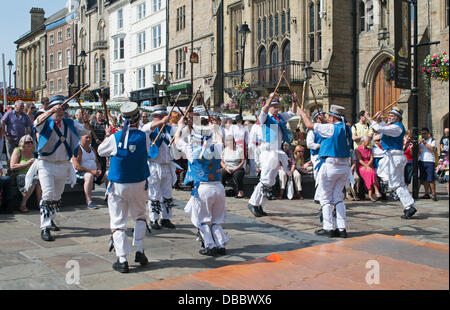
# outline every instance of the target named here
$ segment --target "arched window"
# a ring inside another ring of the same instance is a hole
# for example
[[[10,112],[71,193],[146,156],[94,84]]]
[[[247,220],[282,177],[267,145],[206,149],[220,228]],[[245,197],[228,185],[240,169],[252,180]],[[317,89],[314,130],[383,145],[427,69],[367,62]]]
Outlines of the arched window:
[[[313,3],[310,3],[308,9],[309,19],[308,34],[309,54],[309,58],[310,62],[314,62],[315,60],[315,33],[315,7]]]
[[[266,17],[264,17],[263,20],[263,39],[265,40],[267,37],[267,30]]]
[[[264,67],[266,66],[266,50],[263,46],[259,51],[258,58],[259,73],[258,77],[259,83],[265,83],[266,81],[266,72]]]
[[[273,21],[273,17],[271,14],[269,17],[269,37],[272,38],[274,33],[273,30],[274,30],[273,28],[274,24]]]
[[[278,13],[275,13],[275,19],[274,28],[274,32],[275,36],[278,36],[279,32],[279,17]]]
[[[258,19],[257,24],[257,40],[260,41],[261,41],[262,38],[261,19]]]
[[[105,57],[103,54],[101,57],[101,80],[103,83],[106,79],[106,64]]]
[[[283,11],[281,15],[281,33],[283,36],[286,32],[286,12]]]
[[[360,24],[360,32],[366,31],[365,30],[365,5],[364,1],[361,1],[359,5]]]
[[[290,68],[289,64],[290,60],[290,41],[286,41],[288,42],[285,42],[282,48],[282,62],[284,63],[283,68],[283,70],[285,71],[285,75],[289,80],[290,76]]]
[[[98,83],[100,80],[100,75],[99,60],[97,56],[95,56],[94,66],[95,70],[95,81],[93,82]]]
[[[270,53],[270,60],[271,68],[270,81],[272,82],[276,82],[278,79],[278,74],[279,68],[275,66],[277,65],[279,61],[278,58],[278,47],[275,43],[271,48]]]

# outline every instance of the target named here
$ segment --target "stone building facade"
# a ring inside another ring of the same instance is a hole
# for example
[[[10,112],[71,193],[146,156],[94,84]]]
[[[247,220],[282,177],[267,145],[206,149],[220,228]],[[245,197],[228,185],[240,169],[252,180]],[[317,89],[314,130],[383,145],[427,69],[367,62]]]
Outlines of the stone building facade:
[[[62,95],[67,97],[69,94],[69,89],[68,85],[69,77],[69,66],[74,62],[74,30],[72,21],[74,17],[73,13],[70,16],[66,7],[48,18],[45,23],[46,31],[46,87],[44,90],[44,96]]]
[[[168,94],[174,95],[181,91],[180,103],[184,104],[189,102],[190,93],[195,93],[198,87],[201,86],[200,92],[203,96],[206,103],[211,109],[218,109],[220,103],[218,99],[220,96],[219,92],[220,88],[213,86],[218,83],[217,48],[218,41],[217,12],[221,1],[212,0],[168,0],[168,7],[170,14],[168,14],[168,69],[170,77],[170,84],[167,90]],[[194,54],[197,62],[191,62],[190,57]]]
[[[109,46],[108,42],[109,30],[108,14],[105,6],[108,1],[100,0],[81,0],[78,10],[79,16],[74,24],[77,30],[76,47],[75,64],[79,65],[82,60],[79,56],[82,50],[87,54],[84,60],[84,80],[90,85],[90,89],[93,94],[97,91],[104,89],[105,93],[109,94],[110,81],[109,76]]]
[[[45,34],[45,11],[41,8],[32,8],[30,11],[31,26],[29,31],[14,42],[17,46],[16,55],[16,66],[15,87],[27,91],[33,91],[37,99],[41,99],[43,90],[45,86],[46,77],[45,62],[46,35]]]
[[[310,113],[315,107],[320,107],[327,111],[332,103],[346,107],[346,119],[351,122],[358,122],[357,113],[362,110],[369,110],[372,114],[398,99],[399,105],[404,111],[404,123],[408,128],[412,128],[413,116],[412,98],[410,90],[395,89],[393,82],[388,82],[384,77],[383,66],[394,56],[394,17],[392,0],[362,0],[342,1],[320,0],[295,1],[291,0],[224,0],[224,80],[225,100],[228,100],[233,86],[241,80],[242,52],[241,35],[239,31],[241,24],[247,23],[251,31],[247,36],[244,60],[244,78],[260,96],[266,96],[273,91],[278,80],[280,69],[285,71],[292,88],[302,101],[305,64],[309,64],[315,71],[307,82],[305,92],[305,110]],[[429,53],[448,51],[448,1],[442,0],[418,1],[419,43],[440,40],[440,44],[427,47],[419,47],[418,56],[420,65]],[[431,81],[430,96],[426,96],[424,82],[420,72],[418,83],[419,105],[419,127],[428,127],[432,129],[437,139],[448,122],[448,82]],[[287,84],[283,80],[278,92],[288,93]]]

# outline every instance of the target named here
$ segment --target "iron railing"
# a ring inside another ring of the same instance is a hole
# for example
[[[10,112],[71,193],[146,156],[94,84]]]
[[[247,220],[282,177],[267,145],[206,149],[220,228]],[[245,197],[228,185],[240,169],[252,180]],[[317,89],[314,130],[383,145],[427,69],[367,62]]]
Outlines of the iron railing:
[[[285,75],[290,84],[293,85],[303,83],[305,78],[303,69],[305,66],[305,62],[295,61],[289,61],[273,64],[263,66],[244,69],[244,80],[251,85],[251,87],[256,89],[261,88],[274,88],[280,77],[281,71],[285,71]],[[239,71],[224,73],[224,87],[226,91],[230,91],[236,85],[241,83],[242,73],[239,69]],[[287,86],[283,79],[280,85]]]

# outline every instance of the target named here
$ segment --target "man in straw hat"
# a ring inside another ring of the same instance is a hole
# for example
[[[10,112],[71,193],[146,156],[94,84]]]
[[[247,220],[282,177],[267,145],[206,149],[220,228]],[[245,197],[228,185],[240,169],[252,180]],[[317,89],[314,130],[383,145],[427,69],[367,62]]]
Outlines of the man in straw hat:
[[[224,187],[221,182],[221,156],[223,149],[223,142],[220,134],[218,134],[219,126],[217,125],[208,124],[207,119],[202,119],[200,124],[198,124],[198,118],[194,119],[190,143],[186,143],[182,137],[183,128],[186,126],[183,116],[178,123],[178,128],[174,138],[178,149],[188,158],[188,170],[185,179],[185,183],[193,182],[194,185],[190,200],[186,203],[185,212],[189,214],[192,222],[198,230],[198,235],[203,247],[199,252],[200,254],[210,256],[222,255],[226,254],[225,246],[229,239],[223,230],[222,225],[225,219],[226,212],[225,207],[225,192]],[[216,132],[216,136],[217,141],[213,141],[213,132]]]
[[[286,172],[288,172],[288,160],[287,156],[281,147],[283,142],[289,142],[287,123],[289,119],[296,115],[297,107],[297,97],[295,93],[293,94],[291,111],[279,113],[279,109],[281,104],[276,93],[271,93],[259,116],[259,121],[261,125],[262,135],[262,142],[260,146],[260,157],[265,159],[261,161],[261,174],[259,183],[256,186],[249,200],[248,209],[257,217],[268,215],[262,208],[266,201],[271,189],[275,184],[281,162]]]
[[[54,96],[47,107],[45,112],[36,118],[34,125],[39,135],[38,148],[38,160],[27,174],[27,180],[33,174],[38,173],[42,191],[42,198],[40,202],[41,224],[40,222],[41,234],[41,238],[46,241],[53,241],[55,237],[51,236],[50,230],[57,231],[61,230],[54,223],[56,212],[62,204],[61,198],[65,185],[69,179],[71,184],[75,184],[76,180],[75,172],[70,161],[73,155],[76,156],[78,152],[80,137],[90,133],[87,117],[84,124],[79,123],[64,117],[67,106],[62,104],[64,103],[64,97],[60,96]]]
[[[169,148],[169,144],[174,133],[173,127],[167,124],[170,120],[168,114],[166,105],[156,105],[152,113],[153,121],[143,126],[142,130],[150,135],[150,139],[158,148],[158,155],[154,158],[149,157],[149,167],[150,171],[149,182],[149,212],[151,223],[151,227],[158,230],[164,227],[173,229],[176,226],[169,220],[173,218],[172,209],[174,205],[172,197],[172,186],[177,182],[176,169]],[[154,141],[158,135],[164,125],[164,128],[157,141]],[[159,225],[158,221],[161,212],[161,221]]]
[[[113,243],[118,260],[113,265],[113,269],[122,273],[130,272],[126,256],[131,253],[131,246],[126,234],[126,225],[129,211],[132,219],[136,221],[134,228],[133,244],[136,248],[135,262],[139,262],[141,266],[147,265],[148,261],[143,248],[143,242],[147,225],[146,221],[147,215],[147,210],[146,206],[149,172],[147,158],[150,141],[149,135],[138,129],[140,116],[138,105],[133,102],[127,102],[122,105],[120,109],[124,122],[123,130],[112,135],[112,130],[110,126],[106,126],[105,130],[106,138],[98,147],[98,155],[105,157],[111,157],[108,178],[110,182],[108,189],[108,206],[110,217],[110,225]]]
[[[315,169],[318,170],[317,175],[317,190],[316,196],[320,203],[322,210],[323,224],[323,228],[315,232],[315,234],[330,237],[347,237],[346,226],[346,211],[344,201],[344,188],[348,183],[348,177],[350,169],[350,152],[352,140],[350,128],[344,124],[344,107],[336,105],[331,105],[328,119],[328,123],[323,124],[311,122],[308,117],[301,108],[299,113],[308,129],[312,129],[320,135],[323,139],[319,150],[318,159]],[[333,205],[335,208],[336,219],[333,215]]]
[[[378,162],[378,169],[381,173],[381,177],[383,181],[388,183],[388,187],[399,197],[404,209],[404,213],[400,218],[409,219],[418,211],[415,207],[415,202],[408,190],[404,180],[404,168],[407,164],[407,160],[403,150],[403,141],[406,131],[404,126],[401,121],[403,112],[400,108],[394,106],[388,115],[388,123],[381,121],[382,111],[376,113],[372,119],[367,111],[365,116],[369,121],[373,130],[381,134],[381,145],[384,152],[384,157]]]

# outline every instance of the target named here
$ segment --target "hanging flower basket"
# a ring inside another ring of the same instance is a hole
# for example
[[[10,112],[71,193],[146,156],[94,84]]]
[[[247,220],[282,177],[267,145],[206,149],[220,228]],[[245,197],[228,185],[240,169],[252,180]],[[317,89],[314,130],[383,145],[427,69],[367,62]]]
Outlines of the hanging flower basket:
[[[428,79],[434,79],[443,82],[447,82],[449,79],[449,61],[447,53],[443,52],[442,54],[427,55],[423,63],[422,71]]]
[[[395,73],[395,57],[393,57],[388,63],[384,65],[383,70],[384,70],[385,80],[389,82],[393,81],[395,78],[394,71]]]
[[[235,85],[235,86],[232,90],[232,95],[230,100],[228,103],[224,103],[223,108],[226,111],[230,112],[234,112],[242,106],[243,110],[251,108],[251,107],[258,95],[250,88],[250,84],[248,84],[244,81],[243,83]]]

